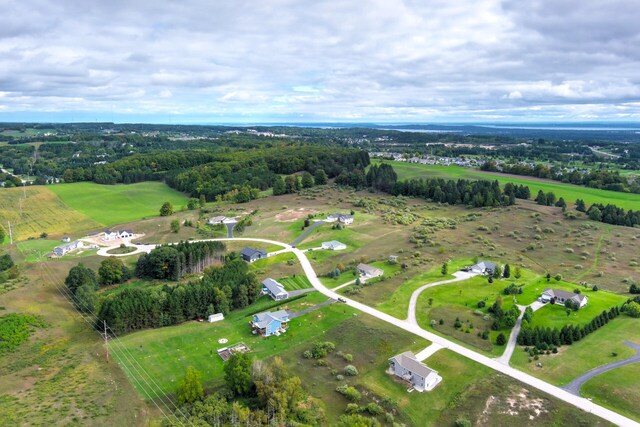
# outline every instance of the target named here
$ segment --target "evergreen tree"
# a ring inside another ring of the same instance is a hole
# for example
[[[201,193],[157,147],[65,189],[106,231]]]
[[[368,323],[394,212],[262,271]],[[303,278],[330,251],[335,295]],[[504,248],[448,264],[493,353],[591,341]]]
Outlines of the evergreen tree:
[[[567,205],[563,197],[560,197],[556,203],[555,204],[556,207],[566,208],[567,206]]]
[[[588,213],[589,219],[595,221],[601,221],[603,217],[602,213],[598,207],[594,206],[593,206],[589,209]]]
[[[446,262],[442,263],[441,272],[443,276],[448,274],[448,263]]]
[[[302,176],[301,183],[302,188],[309,188],[313,187],[314,183],[314,180],[312,175],[307,171],[305,171]]]
[[[582,199],[577,199],[575,205],[575,209],[578,211],[582,212],[586,212],[586,208],[585,203]]]
[[[540,189],[535,200],[539,205],[547,205],[547,197],[543,191],[541,190]]]
[[[510,272],[510,266],[509,264],[505,264],[503,273],[503,277],[506,278],[510,278],[511,273]]]
[[[316,185],[326,185],[328,181],[328,178],[326,173],[324,169],[320,168],[318,168],[315,173],[314,176],[314,180]]]
[[[283,180],[282,176],[278,175],[275,176],[273,183],[273,187],[272,191],[274,196],[285,194],[287,191],[284,180]]]
[[[172,204],[169,202],[164,202],[160,209],[160,216],[168,216],[173,214],[174,212]]]

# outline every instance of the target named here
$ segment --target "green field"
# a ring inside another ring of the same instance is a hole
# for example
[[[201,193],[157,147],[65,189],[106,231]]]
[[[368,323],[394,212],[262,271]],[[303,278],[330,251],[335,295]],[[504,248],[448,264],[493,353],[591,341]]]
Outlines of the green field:
[[[251,356],[257,359],[263,359],[276,355],[290,347],[319,338],[327,331],[353,315],[353,309],[341,304],[331,304],[291,321],[287,332],[279,337],[269,337],[265,338],[253,335],[248,323],[254,312],[288,308],[295,311],[306,308],[327,299],[318,293],[312,293],[294,301],[281,301],[276,303],[266,296],[253,305],[230,314],[222,321],[214,323],[185,322],[181,325],[137,332],[121,337],[112,347],[112,351],[121,352],[126,348],[136,359],[144,361],[145,368],[156,380],[163,391],[173,393],[188,366],[193,366],[201,372],[205,387],[217,387],[223,384],[223,363],[216,351],[220,348],[242,342],[251,349]],[[220,338],[225,338],[229,341],[225,344],[217,343]],[[139,388],[141,397],[146,397]],[[278,308],[274,308],[274,304],[279,304]]]
[[[638,410],[637,403],[640,398],[640,387],[638,387],[638,378],[640,378],[640,364],[637,363],[621,367],[597,376],[586,382],[581,389],[581,393],[584,397],[591,398],[597,403],[614,410],[640,422],[640,411]]]
[[[579,198],[583,199],[588,205],[596,202],[605,204],[610,203],[626,209],[640,210],[640,194],[626,193],[603,190],[560,183],[548,182],[534,178],[508,176],[497,173],[489,173],[458,166],[426,165],[387,161],[387,163],[391,164],[398,175],[398,179],[425,178],[471,179],[475,180],[480,179],[498,180],[503,185],[507,183],[521,184],[529,186],[533,198],[539,190],[546,192],[554,192],[557,197],[563,197],[568,203],[572,203]],[[381,163],[377,159],[371,163]]]
[[[625,315],[621,315],[579,341],[567,346],[559,347],[559,354],[541,355],[538,361],[529,361],[529,354],[523,351],[523,347],[517,347],[511,359],[511,365],[517,368],[556,385],[564,385],[585,372],[598,366],[624,359],[633,355],[635,351],[624,345],[624,341],[640,342],[640,322]],[[541,363],[542,367],[536,366],[537,362]],[[537,311],[533,317],[540,316]],[[616,357],[611,355],[617,353]]]
[[[312,286],[308,279],[303,275],[296,275],[295,277],[291,277],[279,278],[278,281],[280,283],[284,286],[287,291],[298,290],[312,288]]]
[[[161,205],[166,201],[172,202],[175,211],[181,209],[187,204],[187,196],[172,189],[162,183],[156,182],[148,182],[126,185],[102,185],[86,182],[80,183],[53,185],[47,188],[56,193],[64,203],[73,209],[84,214],[98,223],[105,226],[129,222],[148,217],[158,216]]]

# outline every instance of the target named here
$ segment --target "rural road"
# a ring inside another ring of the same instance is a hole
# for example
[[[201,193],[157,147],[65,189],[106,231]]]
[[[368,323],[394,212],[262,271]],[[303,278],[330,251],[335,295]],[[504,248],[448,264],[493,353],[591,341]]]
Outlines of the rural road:
[[[583,410],[620,426],[630,426],[640,427],[640,423],[594,403],[584,398],[575,395],[566,390],[548,383],[540,379],[501,363],[496,360],[474,351],[440,336],[422,329],[418,325],[396,318],[376,309],[338,294],[324,286],[318,278],[310,262],[304,252],[287,244],[267,239],[242,237],[244,238],[229,238],[205,239],[201,241],[251,241],[277,245],[289,250],[297,257],[308,279],[314,288],[326,296],[335,300],[342,299],[347,305],[427,340],[449,350],[515,379]]]
[[[411,298],[409,304],[407,320],[409,323],[417,326],[416,311],[417,301],[420,294],[426,289],[437,286],[445,284],[452,283],[468,279],[476,276],[476,273],[473,273],[458,271],[459,272],[453,273],[454,279],[450,279],[442,281],[432,283],[424,285],[412,293]]]
[[[326,223],[323,221],[316,221],[308,227],[307,228],[302,234],[291,243],[291,246],[294,246],[298,244],[307,237],[307,235],[311,233],[315,228]]]
[[[227,237],[229,238],[233,238],[232,231],[237,222],[227,222],[225,223],[227,230]]]
[[[634,363],[640,363],[640,345],[627,341],[623,344],[636,350],[636,354],[626,359],[614,362],[597,367],[581,375],[568,384],[562,387],[565,390],[579,397],[579,390],[584,383],[596,376],[614,369]]]

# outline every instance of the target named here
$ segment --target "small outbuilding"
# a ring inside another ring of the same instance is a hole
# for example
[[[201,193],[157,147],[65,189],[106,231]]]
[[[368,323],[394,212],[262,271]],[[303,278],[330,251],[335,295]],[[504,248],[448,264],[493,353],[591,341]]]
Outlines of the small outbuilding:
[[[224,314],[222,313],[216,313],[208,316],[208,322],[211,323],[212,323],[223,320],[224,318]]]

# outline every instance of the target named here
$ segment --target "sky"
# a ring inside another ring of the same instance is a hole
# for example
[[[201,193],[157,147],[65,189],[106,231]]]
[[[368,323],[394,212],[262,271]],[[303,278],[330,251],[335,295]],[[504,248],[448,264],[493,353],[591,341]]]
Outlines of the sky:
[[[640,0],[455,0],[273,0],[97,1],[75,0],[0,0],[0,121],[100,121],[182,123],[355,122],[396,123],[459,122],[489,122],[640,121]]]

